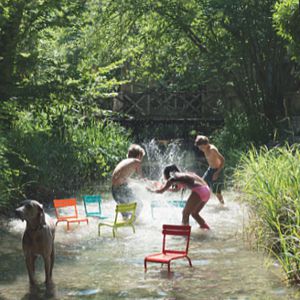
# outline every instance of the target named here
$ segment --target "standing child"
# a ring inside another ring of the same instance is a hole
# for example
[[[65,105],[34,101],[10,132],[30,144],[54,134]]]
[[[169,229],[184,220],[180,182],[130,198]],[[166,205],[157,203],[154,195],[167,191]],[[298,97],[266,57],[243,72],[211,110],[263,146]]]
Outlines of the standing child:
[[[208,137],[202,135],[198,135],[195,140],[195,147],[196,145],[201,152],[202,150],[204,154],[209,166],[205,173],[204,172],[203,178],[211,188],[216,195],[220,203],[224,204],[223,196],[221,192],[222,188],[221,176],[220,175],[224,167],[225,159],[214,145],[209,143]]]
[[[121,203],[138,202],[138,207],[137,211],[141,211],[141,201],[137,201],[137,200],[132,190],[128,184],[130,178],[134,173],[142,177],[141,164],[145,153],[144,149],[140,146],[133,143],[128,149],[127,158],[122,160],[115,168],[112,175],[112,194],[114,199],[117,203]]]
[[[202,209],[209,199],[210,197],[210,190],[208,186],[204,180],[196,174],[191,172],[181,172],[175,164],[165,167],[163,173],[166,181],[160,188],[154,189],[148,188],[148,190],[158,193],[162,193],[168,190],[174,184],[191,189],[191,193],[183,210],[182,223],[184,225],[189,225],[189,216],[192,215],[192,216],[200,226],[200,228],[205,229],[210,229],[205,221],[199,214]]]

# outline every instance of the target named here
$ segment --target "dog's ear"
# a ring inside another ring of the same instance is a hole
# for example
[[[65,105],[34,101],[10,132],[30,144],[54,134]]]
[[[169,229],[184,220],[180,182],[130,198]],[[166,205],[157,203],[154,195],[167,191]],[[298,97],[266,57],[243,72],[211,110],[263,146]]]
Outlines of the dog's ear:
[[[42,205],[39,205],[38,209],[39,211],[39,222],[41,225],[45,225],[46,223],[45,219],[45,215],[44,210]]]

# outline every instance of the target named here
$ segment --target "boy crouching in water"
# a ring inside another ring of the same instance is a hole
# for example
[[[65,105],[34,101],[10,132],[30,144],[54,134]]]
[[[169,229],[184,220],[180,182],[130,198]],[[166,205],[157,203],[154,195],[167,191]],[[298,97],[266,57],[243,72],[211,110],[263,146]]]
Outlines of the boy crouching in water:
[[[128,182],[130,178],[133,174],[137,174],[138,176],[142,177],[141,164],[145,153],[144,149],[140,146],[136,144],[132,144],[128,149],[127,158],[118,163],[113,172],[112,177],[112,194],[114,199],[117,203],[121,203],[138,202],[138,211],[140,211],[142,205],[141,201],[137,201],[137,200],[131,188],[129,187]]]

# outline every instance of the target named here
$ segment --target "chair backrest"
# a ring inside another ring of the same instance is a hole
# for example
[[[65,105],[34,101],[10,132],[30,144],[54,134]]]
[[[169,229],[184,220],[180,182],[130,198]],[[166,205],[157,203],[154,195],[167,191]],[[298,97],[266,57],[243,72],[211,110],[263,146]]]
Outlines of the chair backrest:
[[[100,214],[101,216],[102,212],[101,209],[101,205],[102,199],[100,195],[84,195],[83,198],[84,206],[86,214],[87,215],[92,214],[96,212]],[[95,211],[95,206],[92,204],[97,204],[97,211]],[[93,207],[93,211],[92,209]]]
[[[78,214],[77,207],[76,198],[70,198],[66,199],[54,199],[53,202],[57,219],[63,219],[74,218],[78,218]],[[71,212],[68,210],[64,210],[64,208],[73,208]]]
[[[189,243],[190,239],[191,227],[190,225],[168,225],[164,224],[162,232],[163,236],[163,241],[162,252],[164,253],[168,252],[171,253],[177,253],[188,254]],[[167,249],[166,244],[166,236],[181,236],[185,238],[185,250],[175,250]]]
[[[132,202],[130,203],[125,203],[117,204],[116,206],[115,213],[116,211],[115,220],[115,224],[117,223],[119,214],[129,214],[129,216],[125,221],[125,223],[130,224],[131,224],[135,221],[136,213],[137,202]]]

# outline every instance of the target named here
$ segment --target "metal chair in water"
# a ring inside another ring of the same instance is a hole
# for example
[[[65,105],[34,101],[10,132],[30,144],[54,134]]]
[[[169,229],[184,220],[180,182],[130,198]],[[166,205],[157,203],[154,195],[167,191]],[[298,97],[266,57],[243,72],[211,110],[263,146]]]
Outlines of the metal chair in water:
[[[88,225],[88,218],[79,217],[78,212],[76,198],[69,198],[67,199],[54,199],[53,201],[56,217],[57,218],[56,225],[60,222],[67,222],[67,230],[71,229],[70,228],[70,223],[76,223],[80,224],[82,222],[86,222]]]
[[[179,208],[184,208],[186,204],[187,200],[179,199],[181,200],[167,200],[165,205],[163,202],[164,201],[152,200],[150,204],[151,210],[151,215],[153,219],[155,218],[154,215],[154,208],[164,207],[170,205]]]
[[[96,217],[100,219],[106,219],[107,217],[102,215],[102,207],[101,209],[102,197],[99,195],[85,195],[83,196],[83,200],[86,216],[87,217]]]
[[[191,227],[188,225],[163,225],[163,231],[162,229],[163,239],[162,248],[162,252],[153,254],[146,256],[144,260],[144,264],[145,272],[147,271],[147,263],[150,262],[164,264],[168,264],[168,272],[170,272],[170,265],[171,261],[178,259],[186,258],[188,261],[191,268],[192,264],[190,258],[188,257],[188,253],[190,237]],[[167,246],[167,236],[183,236],[184,243],[180,246],[184,249],[180,250],[169,249]]]
[[[101,226],[108,226],[112,228],[113,236],[114,237],[116,236],[116,232],[118,228],[128,226],[132,228],[134,233],[135,233],[134,220],[135,222],[136,216],[136,209],[137,205],[136,201],[131,203],[126,203],[118,204],[116,205],[114,222],[100,222],[98,225],[98,234],[100,237],[100,230]],[[121,215],[128,215],[128,218],[125,218]]]

